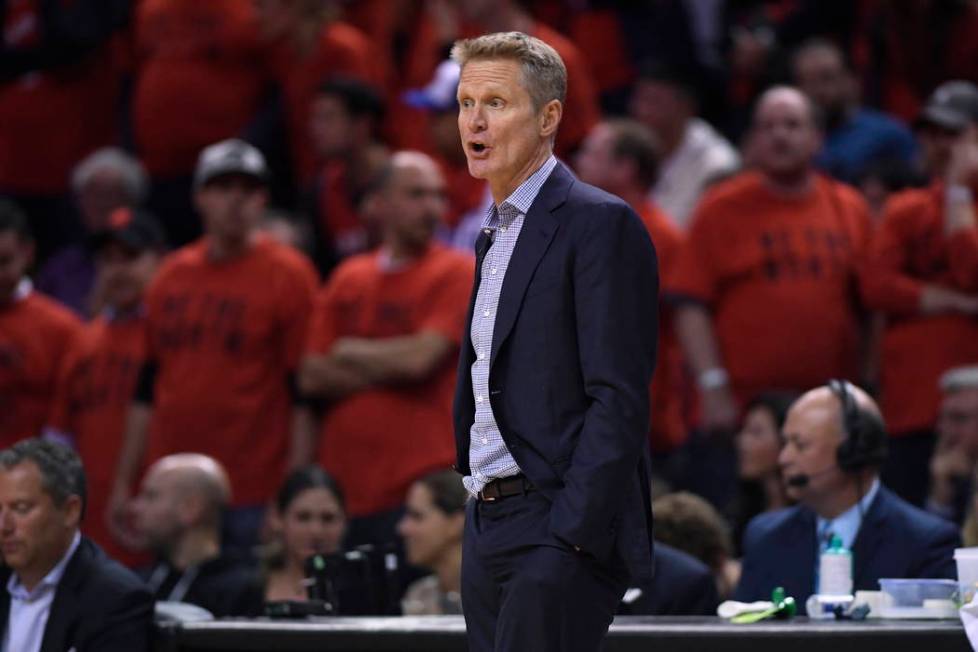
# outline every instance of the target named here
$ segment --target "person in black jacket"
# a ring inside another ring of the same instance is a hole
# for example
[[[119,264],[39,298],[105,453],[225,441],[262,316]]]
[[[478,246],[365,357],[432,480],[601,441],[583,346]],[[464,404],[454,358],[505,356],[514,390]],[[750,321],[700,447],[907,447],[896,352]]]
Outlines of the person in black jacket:
[[[81,461],[72,450],[62,445],[32,437],[0,452],[0,550],[6,565],[0,571],[0,634],[4,650],[23,652],[149,652],[153,607],[152,595],[136,576],[103,553],[99,547],[80,534],[79,527],[85,509],[85,479]]]
[[[712,571],[707,565],[689,554],[656,540],[654,549],[655,561],[655,574],[651,581],[629,589],[624,597],[618,613],[625,615],[685,616],[714,616],[720,601],[717,584]]]
[[[144,477],[140,492],[133,504],[137,537],[158,556],[157,563],[141,572],[158,600],[194,604],[208,611],[216,617],[260,615],[263,605],[263,590],[252,561],[222,552],[221,526],[224,509],[230,497],[230,482],[222,466],[213,458],[197,453],[182,453],[164,457],[153,464]]]

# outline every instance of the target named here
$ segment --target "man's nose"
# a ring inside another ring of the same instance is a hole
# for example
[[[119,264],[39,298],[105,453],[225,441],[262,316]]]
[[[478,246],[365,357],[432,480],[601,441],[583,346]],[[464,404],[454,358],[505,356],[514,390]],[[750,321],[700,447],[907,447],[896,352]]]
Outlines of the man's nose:
[[[475,108],[469,113],[468,117],[467,126],[470,131],[477,133],[483,131],[487,128],[487,122],[485,112],[480,108]]]

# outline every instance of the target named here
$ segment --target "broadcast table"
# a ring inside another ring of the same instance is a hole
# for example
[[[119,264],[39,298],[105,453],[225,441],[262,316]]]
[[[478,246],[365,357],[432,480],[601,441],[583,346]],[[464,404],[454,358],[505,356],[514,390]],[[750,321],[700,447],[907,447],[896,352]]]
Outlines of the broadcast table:
[[[695,617],[636,617],[616,617],[605,646],[606,652],[668,651],[699,652],[770,651],[785,652],[903,652],[962,652],[970,649],[960,621],[812,621],[802,618],[786,621],[771,621],[750,625],[733,625],[717,618]],[[304,620],[234,620],[162,625],[158,627],[157,652],[301,652],[305,651],[354,652],[462,652],[466,650],[464,622],[461,617],[411,617],[389,618],[363,617],[335,617]]]

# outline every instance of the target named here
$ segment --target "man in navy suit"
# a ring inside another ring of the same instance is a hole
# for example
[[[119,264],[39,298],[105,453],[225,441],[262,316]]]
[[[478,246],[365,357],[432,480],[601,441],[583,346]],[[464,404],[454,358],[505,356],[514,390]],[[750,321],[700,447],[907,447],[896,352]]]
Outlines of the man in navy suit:
[[[468,491],[477,498],[468,504],[463,551],[462,593],[470,650],[597,650],[630,579],[651,576],[652,545],[647,436],[649,419],[648,386],[655,363],[658,282],[654,249],[638,217],[623,201],[575,179],[551,154],[566,89],[566,70],[556,51],[537,39],[513,31],[457,42],[452,56],[460,65],[459,128],[471,175],[487,180],[494,200],[478,240],[475,284],[461,350],[454,416],[459,470]]]
[[[78,532],[85,501],[85,479],[80,459],[72,450],[62,445],[35,438],[22,441],[0,453],[0,546],[6,566],[0,570],[0,649],[4,652],[139,652],[149,651],[154,599],[146,586],[132,573],[108,557],[92,542]]]
[[[834,534],[853,552],[853,590],[879,590],[879,578],[956,578],[953,551],[961,542],[955,526],[908,504],[880,484],[879,467],[885,459],[887,435],[878,407],[866,393],[844,381],[832,381],[829,385],[812,390],[799,398],[789,411],[783,429],[785,443],[779,459],[789,494],[798,504],[789,508],[763,514],[750,521],[743,539],[744,563],[735,599],[747,601],[769,599],[773,588],[780,585],[801,604],[817,590],[816,572],[818,556]]]

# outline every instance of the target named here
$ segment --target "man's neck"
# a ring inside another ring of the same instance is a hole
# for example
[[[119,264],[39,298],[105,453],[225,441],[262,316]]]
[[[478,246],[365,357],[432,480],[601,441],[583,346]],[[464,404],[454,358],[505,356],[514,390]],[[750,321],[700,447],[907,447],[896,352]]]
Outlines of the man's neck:
[[[421,258],[427,251],[430,245],[430,241],[425,243],[421,246],[414,246],[391,237],[385,239],[382,251],[387,257],[386,263],[395,268],[401,267]]]
[[[806,168],[800,171],[777,175],[767,174],[764,175],[765,183],[770,190],[776,194],[788,198],[796,198],[801,197],[809,193],[814,188],[814,174],[811,168]]]
[[[675,153],[683,143],[692,118],[688,118],[685,120],[676,124],[674,128],[657,133],[662,147],[662,160],[667,159]]]
[[[439,559],[434,568],[438,581],[440,589],[445,593],[452,592],[459,593],[461,589],[460,578],[460,571],[462,564],[462,550],[461,545],[456,545],[449,550]]]
[[[193,566],[198,565],[220,556],[220,537],[214,530],[201,528],[202,529],[187,531],[168,555],[168,561],[171,566],[180,571],[184,571]]]
[[[223,239],[212,237],[208,240],[208,258],[213,262],[224,262],[241,256],[248,252],[252,247],[257,237],[257,232],[253,231],[242,239]]]
[[[847,479],[846,484],[838,491],[827,496],[816,504],[810,505],[816,514],[823,519],[832,520],[838,517],[858,504],[870,491],[877,476],[871,474],[853,478]]]
[[[536,153],[516,174],[509,178],[497,180],[489,180],[490,188],[495,204],[499,206],[523,183],[538,170],[542,167],[552,154],[552,146],[548,143],[541,143],[540,147]]]

